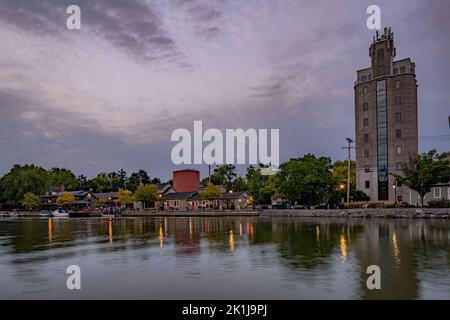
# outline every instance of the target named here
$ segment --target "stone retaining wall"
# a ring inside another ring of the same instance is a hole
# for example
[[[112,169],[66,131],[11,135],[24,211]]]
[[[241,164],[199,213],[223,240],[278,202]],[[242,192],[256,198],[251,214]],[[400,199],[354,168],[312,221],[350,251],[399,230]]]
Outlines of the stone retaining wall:
[[[260,216],[308,217],[337,217],[360,218],[449,218],[450,213],[450,209],[446,208],[397,208],[373,209],[368,208],[364,209],[357,209],[315,210],[264,210]]]
[[[250,216],[273,217],[333,217],[356,218],[442,218],[446,219],[450,217],[450,209],[446,208],[397,208],[375,209],[365,208],[367,209],[344,209],[328,210],[324,209],[308,210],[295,210],[297,209],[285,210],[239,211],[165,211],[143,210],[137,211],[131,210],[122,212],[121,215],[125,217],[149,217],[166,216],[170,217],[197,216],[211,216],[215,217],[228,216]],[[10,212],[10,217],[18,216],[19,217],[39,217],[39,212],[18,211],[20,212]],[[8,217],[7,212],[0,212],[0,217]]]

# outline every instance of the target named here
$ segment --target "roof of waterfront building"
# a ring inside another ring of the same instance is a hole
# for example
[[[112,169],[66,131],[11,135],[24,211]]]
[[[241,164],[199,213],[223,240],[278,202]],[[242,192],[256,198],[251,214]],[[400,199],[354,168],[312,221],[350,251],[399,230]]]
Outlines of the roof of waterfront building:
[[[177,200],[188,199],[197,200],[195,199],[191,199],[195,196],[198,195],[198,192],[194,191],[195,192],[179,192],[169,193],[164,196],[164,200]]]

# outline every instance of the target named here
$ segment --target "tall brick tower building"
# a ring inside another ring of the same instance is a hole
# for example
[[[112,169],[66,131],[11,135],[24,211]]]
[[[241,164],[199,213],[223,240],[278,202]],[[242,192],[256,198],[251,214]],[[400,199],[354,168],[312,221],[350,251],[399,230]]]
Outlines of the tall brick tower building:
[[[392,174],[401,172],[402,168],[408,160],[410,154],[418,154],[418,123],[417,100],[417,85],[415,71],[415,65],[410,58],[394,61],[396,54],[396,49],[394,45],[394,35],[389,28],[385,28],[383,35],[377,32],[369,49],[369,55],[371,59],[371,66],[357,71],[357,79],[354,86],[355,100],[356,160],[357,189],[363,191],[373,200],[391,200],[404,201],[408,197],[409,189],[397,184]]]

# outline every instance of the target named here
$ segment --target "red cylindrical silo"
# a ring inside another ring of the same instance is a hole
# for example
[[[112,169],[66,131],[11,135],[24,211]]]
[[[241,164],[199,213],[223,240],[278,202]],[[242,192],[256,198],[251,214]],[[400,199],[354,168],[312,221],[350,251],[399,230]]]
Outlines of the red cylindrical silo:
[[[173,171],[173,186],[176,192],[188,192],[199,191],[200,174],[198,170],[188,169]]]

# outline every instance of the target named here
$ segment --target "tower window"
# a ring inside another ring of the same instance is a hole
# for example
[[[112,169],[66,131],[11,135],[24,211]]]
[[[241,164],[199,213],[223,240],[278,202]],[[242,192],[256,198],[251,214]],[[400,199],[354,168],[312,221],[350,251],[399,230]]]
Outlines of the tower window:
[[[369,122],[368,118],[364,118],[363,121],[363,126],[368,126]]]
[[[364,142],[368,142],[369,140],[369,134],[365,133],[364,135],[363,133],[363,140]]]
[[[400,69],[400,74],[402,74],[406,72],[406,67],[405,66],[401,66]]]
[[[397,105],[401,104],[401,96],[395,96],[395,104]]]
[[[396,169],[398,170],[402,170],[402,163],[401,162],[397,162],[396,165]]]
[[[402,133],[401,129],[396,129],[396,138],[401,138],[402,137]]]
[[[368,88],[366,87],[364,87],[363,90],[363,95],[366,96],[368,92]]]
[[[398,122],[402,121],[401,120],[401,113],[399,112],[395,114],[395,120]]]
[[[368,189],[370,188],[370,182],[371,181],[367,180],[365,182],[365,188]]]
[[[364,169],[365,167],[365,173],[369,173],[370,171],[370,166],[369,165],[365,165]]]
[[[368,103],[363,103],[363,111],[367,111],[368,109]]]
[[[397,154],[401,154],[402,152],[402,147],[401,146],[397,146],[396,148],[396,152]]]
[[[377,52],[377,57],[378,59],[382,59],[384,56],[384,49],[382,48],[380,49],[378,49]]]
[[[397,89],[401,88],[400,87],[400,80],[396,80],[395,83],[396,90]]]
[[[369,149],[364,149],[364,157],[369,157]]]
[[[398,68],[394,68],[394,75],[397,75],[398,73]]]

